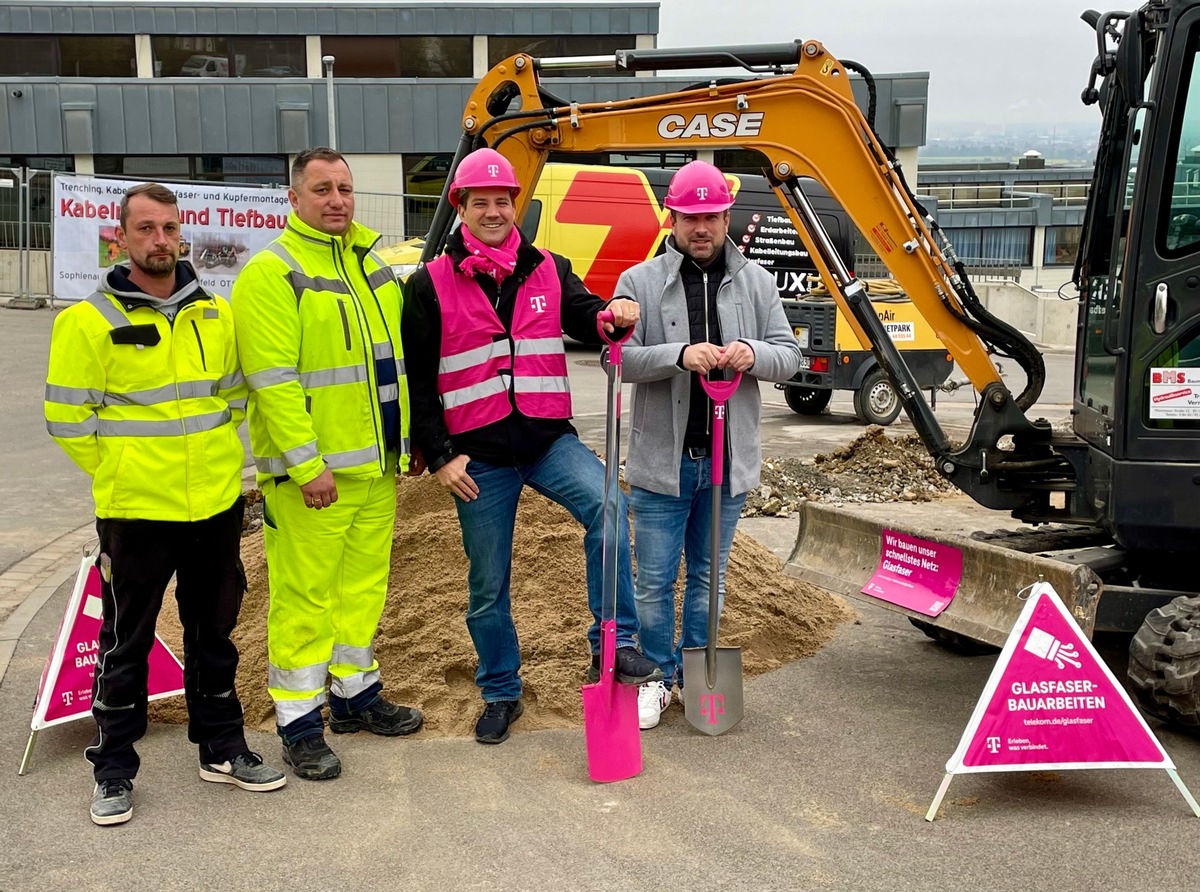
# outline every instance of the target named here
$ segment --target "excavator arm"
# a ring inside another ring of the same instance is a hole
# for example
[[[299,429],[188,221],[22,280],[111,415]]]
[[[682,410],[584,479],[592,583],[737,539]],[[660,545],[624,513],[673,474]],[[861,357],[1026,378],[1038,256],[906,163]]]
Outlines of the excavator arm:
[[[595,68],[597,58],[540,60],[519,53],[494,66],[479,82],[466,105],[454,167],[474,148],[490,145],[511,160],[524,187],[515,207],[520,220],[549,153],[594,153],[603,151],[753,149],[767,157],[776,193],[821,274],[861,342],[869,345],[891,378],[913,424],[944,475],[984,506],[1005,509],[1027,519],[1081,520],[1071,498],[1077,469],[1054,445],[1049,423],[1027,419],[1025,412],[1039,396],[1045,373],[1040,353],[1020,332],[990,314],[979,302],[951,246],[912,195],[897,164],[854,101],[849,68],[869,77],[858,65],[838,61],[818,42],[692,50],[628,50],[617,53],[611,63],[628,71],[726,65],[769,75],[718,81],[687,90],[616,101],[576,103],[554,97],[539,83],[538,70],[583,63]],[[876,314],[864,288],[835,249],[802,189],[802,177],[819,181],[847,212],[981,396],[968,442],[951,443]],[[432,225],[423,258],[426,262],[442,250],[454,215],[447,200],[451,173]],[[1028,386],[1015,398],[998,376],[989,352],[1014,357],[1026,372]]]

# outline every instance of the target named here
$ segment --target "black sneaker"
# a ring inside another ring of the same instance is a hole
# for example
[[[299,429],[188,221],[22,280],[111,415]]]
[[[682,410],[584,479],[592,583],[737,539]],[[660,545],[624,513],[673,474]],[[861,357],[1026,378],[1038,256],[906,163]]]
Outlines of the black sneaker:
[[[339,718],[331,710],[329,724],[330,730],[339,734],[367,730],[380,736],[399,736],[415,733],[423,724],[423,714],[417,709],[393,704],[381,697],[367,709]]]
[[[503,742],[509,737],[511,724],[523,714],[523,703],[520,699],[490,702],[485,704],[485,709],[475,727],[475,741],[485,744],[498,744]]]
[[[633,646],[625,646],[616,649],[616,678],[619,683],[629,685],[637,685],[665,679],[662,670]],[[599,654],[593,654],[587,677],[589,685],[599,682],[600,658]]]
[[[90,813],[91,819],[96,825],[104,826],[125,823],[131,819],[133,811],[132,782],[125,779],[115,779],[96,782]]]
[[[333,779],[339,776],[341,771],[341,762],[329,747],[321,734],[316,734],[304,738],[292,744],[283,743],[282,752],[283,761],[292,768],[297,777],[309,780]]]

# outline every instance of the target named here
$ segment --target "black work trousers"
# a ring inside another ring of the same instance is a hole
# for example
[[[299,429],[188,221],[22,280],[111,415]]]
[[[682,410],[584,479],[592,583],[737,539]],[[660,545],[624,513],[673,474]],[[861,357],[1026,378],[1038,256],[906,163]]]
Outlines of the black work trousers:
[[[242,708],[234,687],[238,655],[230,636],[236,623],[246,585],[239,549],[245,502],[240,496],[232,507],[208,519],[192,522],[98,519],[103,609],[93,693],[93,714],[98,726],[97,736],[85,754],[94,767],[95,780],[134,779],[141,763],[133,745],[146,734],[148,663],[165,589],[173,573],[176,577],[176,595],[183,632],[184,674],[189,740],[199,746],[201,762],[220,763],[246,751]]]

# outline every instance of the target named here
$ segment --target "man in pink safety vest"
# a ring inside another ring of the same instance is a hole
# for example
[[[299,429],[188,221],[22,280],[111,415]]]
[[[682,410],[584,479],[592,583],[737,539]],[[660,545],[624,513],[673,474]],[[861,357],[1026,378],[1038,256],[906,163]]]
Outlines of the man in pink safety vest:
[[[638,319],[638,303],[626,299],[604,300],[588,292],[566,258],[532,246],[514,225],[514,198],[521,188],[510,162],[493,149],[480,149],[461,161],[449,193],[462,225],[449,236],[444,254],[412,274],[405,287],[402,334],[410,392],[413,441],[440,482],[454,497],[469,565],[467,625],[479,658],[476,680],[486,706],[474,729],[477,742],[501,744],[522,712],[519,647],[509,599],[513,533],[519,496],[526,485],[565,506],[585,528],[588,603],[595,620],[588,634],[594,673],[598,672],[604,482],[604,465],[579,439],[570,421],[572,411],[562,331],[582,342],[599,344],[595,315],[611,309],[616,327],[631,327]],[[661,671],[641,654],[634,643],[638,627],[632,580],[627,507],[622,493],[618,536],[617,677],[625,685],[661,680]]]

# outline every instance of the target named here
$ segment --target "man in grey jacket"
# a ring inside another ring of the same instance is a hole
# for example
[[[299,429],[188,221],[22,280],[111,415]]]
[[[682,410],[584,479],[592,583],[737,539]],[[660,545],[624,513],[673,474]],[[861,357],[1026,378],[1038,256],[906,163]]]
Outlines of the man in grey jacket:
[[[723,173],[707,162],[694,161],[681,168],[671,180],[665,203],[671,211],[672,231],[663,254],[630,268],[620,277],[615,294],[638,300],[642,315],[624,351],[623,378],[633,384],[631,436],[626,471],[635,528],[636,594],[642,652],[662,669],[665,681],[644,683],[639,694],[640,728],[654,728],[671,700],[673,683],[682,687],[682,648],[706,646],[710,571],[711,491],[711,405],[697,376],[741,372],[744,378],[727,405],[725,481],[722,485],[718,592],[723,603],[725,569],[735,527],[748,491],[759,484],[761,465],[759,380],[778,382],[790,379],[798,368],[800,352],[781,305],[772,274],[744,258],[727,235],[733,197]],[[674,586],[682,553],[687,561],[681,633],[676,639]]]

